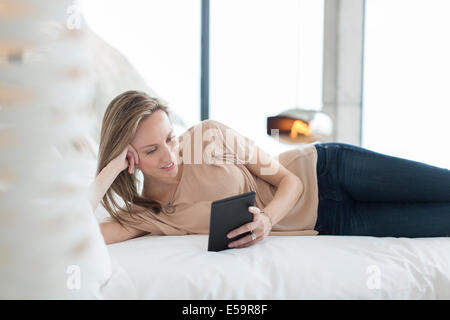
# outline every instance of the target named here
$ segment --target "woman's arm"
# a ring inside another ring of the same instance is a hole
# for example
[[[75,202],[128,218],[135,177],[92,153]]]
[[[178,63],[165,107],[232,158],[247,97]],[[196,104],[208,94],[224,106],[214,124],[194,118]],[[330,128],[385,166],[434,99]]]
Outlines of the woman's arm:
[[[293,174],[291,175],[287,175],[283,177],[273,198],[271,202],[264,208],[261,209],[268,214],[271,220],[272,225],[274,225],[283,219],[287,214],[295,205],[302,194],[304,189],[304,186],[300,178]]]
[[[131,174],[134,172],[135,166],[139,164],[139,157],[137,151],[129,144],[121,153],[121,154],[112,160],[102,169],[93,182],[90,187],[90,200],[91,206],[94,212],[95,212],[101,200],[114,181],[120,173],[124,170],[128,168],[129,173]]]
[[[228,152],[235,154],[241,163],[243,162],[246,168],[253,174],[277,188],[273,199],[265,208],[249,207],[249,211],[254,214],[253,221],[231,231],[228,235],[229,239],[251,230],[252,234],[230,243],[231,247],[245,247],[261,240],[270,233],[272,226],[282,220],[295,205],[302,194],[304,186],[300,178],[288,170],[275,158],[271,156],[262,149],[258,147],[254,141],[240,134],[235,130],[219,122],[209,120],[208,124],[211,124],[220,130],[224,139],[223,144]],[[262,208],[265,214],[260,214]]]
[[[300,178],[288,170],[275,158],[271,156],[259,147],[255,145],[250,161],[245,166],[255,175],[264,180],[272,185],[277,187],[277,189],[273,199],[265,208],[259,208],[269,215],[272,225],[274,225],[283,219],[287,214],[295,205],[302,194],[304,189],[304,185]]]
[[[90,202],[93,212],[95,212],[103,197],[121,171],[111,162],[107,166],[102,169],[93,182],[90,187]]]
[[[122,169],[115,167],[113,163],[109,163],[99,174],[91,186],[91,197],[90,201],[94,212],[95,211],[104,195]],[[100,224],[100,229],[106,245],[110,244],[120,242],[144,235],[146,232],[130,227],[125,227],[114,221],[102,221]]]
[[[278,161],[259,148],[255,147],[258,152],[254,152],[250,162],[245,165],[251,172],[267,182],[277,187],[274,197],[270,203],[264,208],[250,207],[248,210],[254,214],[253,221],[242,226],[230,232],[228,238],[233,238],[240,234],[250,231],[257,237],[253,240],[250,236],[244,237],[230,243],[228,247],[236,247],[241,248],[246,247],[264,239],[270,232],[273,226],[284,218],[287,214],[295,205],[305,189],[301,179],[288,170]],[[266,214],[260,214],[262,210]]]
[[[280,221],[294,206],[303,192],[303,184],[300,178],[288,170],[279,162],[277,158],[271,156],[262,149],[252,140],[240,134],[235,130],[218,121],[212,120],[205,120],[220,130],[224,139],[224,145],[227,151],[236,154],[239,158],[245,162],[245,166],[250,172],[274,186],[278,188],[273,200],[263,209],[269,216],[273,225]]]
[[[93,212],[95,212],[105,194],[119,174],[128,167],[130,174],[133,172],[135,165],[139,163],[139,159],[137,153],[132,146],[128,145],[119,156],[111,161],[101,170],[90,187],[90,202]],[[123,241],[146,234],[146,232],[130,227],[125,227],[115,221],[102,221],[100,224],[100,229],[106,244],[109,244]]]
[[[102,221],[100,224],[100,229],[104,239],[106,245],[110,244],[124,241],[144,235],[148,233],[147,232],[130,227],[124,227],[117,222],[113,221]]]
[[[243,233],[250,231],[257,237],[253,240],[250,236],[244,237],[230,243],[229,248],[234,247],[243,248],[262,240],[270,233],[273,225],[277,223],[285,217],[287,213],[291,210],[298,200],[303,192],[303,184],[299,178],[290,172],[287,176],[282,177],[277,190],[272,200],[263,210],[265,214],[261,214],[260,208],[254,207],[249,207],[249,211],[254,214],[253,221],[242,226],[232,231],[228,234],[228,238],[233,238]]]

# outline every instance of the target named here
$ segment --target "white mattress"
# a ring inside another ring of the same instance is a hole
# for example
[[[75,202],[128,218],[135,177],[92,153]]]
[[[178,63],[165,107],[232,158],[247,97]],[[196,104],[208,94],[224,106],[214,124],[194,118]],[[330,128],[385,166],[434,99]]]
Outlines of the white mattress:
[[[208,235],[189,235],[185,236],[146,236],[106,246],[113,262],[114,274],[103,289],[104,299],[276,299],[450,299],[450,238],[388,238],[337,236],[272,236],[248,248],[211,252],[207,251]]]

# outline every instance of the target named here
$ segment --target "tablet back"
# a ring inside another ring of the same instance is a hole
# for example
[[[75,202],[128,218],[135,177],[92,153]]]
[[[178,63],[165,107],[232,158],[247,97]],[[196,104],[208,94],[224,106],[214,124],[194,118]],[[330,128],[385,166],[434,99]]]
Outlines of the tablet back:
[[[249,222],[253,221],[253,214],[247,210],[249,206],[254,206],[256,191],[250,192],[218,200],[211,203],[211,207],[210,228],[208,246],[208,251],[219,251],[229,249],[228,244],[251,233],[248,232],[242,234],[230,239],[228,239],[226,235],[231,231]]]

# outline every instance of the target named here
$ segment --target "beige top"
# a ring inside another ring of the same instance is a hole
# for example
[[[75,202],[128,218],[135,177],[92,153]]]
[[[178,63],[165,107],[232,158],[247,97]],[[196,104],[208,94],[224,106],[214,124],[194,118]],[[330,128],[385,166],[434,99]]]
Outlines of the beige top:
[[[158,214],[153,213],[149,210],[136,206],[136,215],[145,220],[137,225],[129,224],[133,227],[157,235],[209,234],[209,229],[211,202],[217,200],[256,190],[255,206],[263,209],[273,198],[277,188],[249,171],[245,165],[249,160],[253,151],[261,151],[252,140],[241,135],[231,128],[215,120],[205,120],[191,127],[179,137],[180,152],[178,156],[183,162],[182,175],[173,200],[176,210],[170,214],[162,211]],[[282,153],[278,155],[279,162],[302,180],[304,187],[304,192],[294,207],[288,212],[284,218],[274,225],[270,235],[318,235],[317,231],[313,229],[317,220],[318,192],[316,171],[317,157],[317,152],[313,144],[305,144]],[[122,214],[123,219],[128,222],[132,218],[127,214]]]

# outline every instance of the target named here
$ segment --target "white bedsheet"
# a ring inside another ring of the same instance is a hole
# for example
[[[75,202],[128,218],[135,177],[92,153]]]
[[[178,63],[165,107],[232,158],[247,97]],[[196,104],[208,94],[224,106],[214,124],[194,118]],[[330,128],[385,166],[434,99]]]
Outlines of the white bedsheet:
[[[248,248],[227,250],[220,252],[207,252],[208,235],[189,235],[185,236],[146,236],[107,246],[113,263],[114,274],[103,289],[104,299],[287,299],[450,299],[450,238],[388,238],[337,236],[272,236]]]

